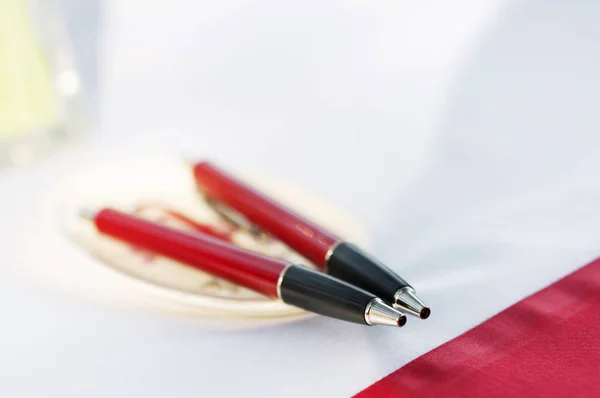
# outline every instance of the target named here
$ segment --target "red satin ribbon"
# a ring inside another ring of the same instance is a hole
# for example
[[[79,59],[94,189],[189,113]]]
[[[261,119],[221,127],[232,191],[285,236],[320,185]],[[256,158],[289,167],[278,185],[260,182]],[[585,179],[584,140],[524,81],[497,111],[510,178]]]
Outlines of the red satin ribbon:
[[[600,263],[599,259],[521,301],[467,332],[409,363],[356,395],[357,398],[414,397],[522,397],[535,398],[564,397],[600,397]]]

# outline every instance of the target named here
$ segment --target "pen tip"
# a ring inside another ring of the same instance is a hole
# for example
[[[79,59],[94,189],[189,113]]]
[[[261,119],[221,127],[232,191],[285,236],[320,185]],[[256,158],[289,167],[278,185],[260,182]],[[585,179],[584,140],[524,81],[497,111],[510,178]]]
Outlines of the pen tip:
[[[407,317],[404,315],[401,315],[398,319],[397,324],[400,328],[401,327],[405,325],[407,321]]]
[[[424,304],[422,300],[417,296],[415,292],[412,288],[408,286],[401,289],[394,295],[393,307],[399,310],[404,311],[414,316],[416,316],[422,319],[426,319],[430,316],[431,312],[430,308]]]
[[[189,157],[184,156],[180,156],[179,159],[183,164],[185,166],[191,168],[194,166],[195,162]]]
[[[95,216],[96,216],[96,212],[90,209],[84,208],[80,209],[79,209],[78,213],[80,217],[90,220],[94,220]]]
[[[374,298],[367,307],[365,313],[365,319],[367,323],[372,326],[377,325],[384,325],[401,327],[405,325],[407,321],[407,319],[405,315],[399,311],[387,305],[379,298]]]

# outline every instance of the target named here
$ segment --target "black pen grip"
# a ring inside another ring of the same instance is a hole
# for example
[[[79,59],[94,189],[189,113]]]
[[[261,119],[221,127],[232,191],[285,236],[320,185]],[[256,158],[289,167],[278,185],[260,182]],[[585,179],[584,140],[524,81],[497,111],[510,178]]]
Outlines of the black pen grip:
[[[341,242],[334,249],[328,259],[326,265],[326,272],[330,275],[366,290],[378,296],[387,300],[391,300],[399,289],[410,286],[407,282],[380,262],[367,254],[354,245],[347,242]]]
[[[375,299],[374,295],[361,289],[322,273],[297,265],[291,265],[286,269],[280,285],[280,298],[286,303],[306,310],[315,313],[351,322],[362,324],[367,324],[365,317],[365,311],[370,302]]]

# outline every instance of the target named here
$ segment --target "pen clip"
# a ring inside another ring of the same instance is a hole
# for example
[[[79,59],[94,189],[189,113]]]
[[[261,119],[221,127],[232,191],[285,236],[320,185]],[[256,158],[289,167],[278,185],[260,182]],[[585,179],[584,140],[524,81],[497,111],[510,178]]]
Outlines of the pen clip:
[[[199,190],[198,192],[208,206],[219,216],[226,222],[231,224],[237,228],[245,231],[250,234],[255,238],[261,241],[265,241],[269,239],[268,234],[247,220],[247,219],[237,212],[227,207],[222,205]]]

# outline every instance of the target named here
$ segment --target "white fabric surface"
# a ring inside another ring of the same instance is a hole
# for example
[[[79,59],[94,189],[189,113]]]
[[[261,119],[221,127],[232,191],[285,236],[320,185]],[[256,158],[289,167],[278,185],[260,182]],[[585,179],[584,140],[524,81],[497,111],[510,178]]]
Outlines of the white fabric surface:
[[[600,255],[600,114],[599,4],[592,2],[429,1],[425,2],[248,2],[233,0],[221,2],[106,2],[102,79],[102,130],[90,147],[35,167],[2,175],[1,237],[7,248],[8,264],[20,264],[22,251],[40,249],[27,238],[39,225],[32,212],[44,191],[75,161],[131,151],[183,151],[192,155],[209,156],[236,167],[246,165],[272,171],[328,197],[360,217],[372,232],[377,254],[406,277],[433,309],[432,317],[423,323],[413,319],[403,330],[361,327],[320,318],[297,324],[245,332],[216,332],[195,321],[103,311],[86,303],[45,295],[13,281],[1,290],[0,308],[6,316],[1,329],[0,396],[92,397],[305,396],[345,397],[357,392],[406,363]],[[77,254],[58,247],[46,256],[48,261],[77,261]]]

